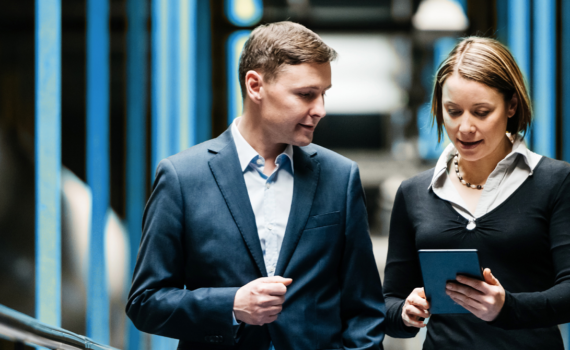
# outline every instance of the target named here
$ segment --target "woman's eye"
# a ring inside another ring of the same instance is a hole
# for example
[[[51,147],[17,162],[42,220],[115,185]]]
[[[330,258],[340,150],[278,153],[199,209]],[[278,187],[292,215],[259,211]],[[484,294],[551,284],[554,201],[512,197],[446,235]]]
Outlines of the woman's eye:
[[[303,98],[309,98],[311,97],[311,93],[299,93],[299,96]]]
[[[488,115],[489,113],[489,111],[477,111],[476,114],[477,116],[484,117]]]
[[[448,114],[451,116],[457,116],[461,114],[461,111],[457,110],[448,110]]]

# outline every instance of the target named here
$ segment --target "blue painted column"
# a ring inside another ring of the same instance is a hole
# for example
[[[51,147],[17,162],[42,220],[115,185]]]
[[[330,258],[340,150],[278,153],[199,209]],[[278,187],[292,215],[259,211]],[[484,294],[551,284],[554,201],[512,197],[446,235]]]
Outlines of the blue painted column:
[[[197,28],[196,71],[196,83],[194,88],[196,95],[196,143],[204,142],[212,137],[212,70],[211,37],[210,4],[209,0],[201,0],[197,2]]]
[[[128,27],[127,33],[126,70],[127,84],[126,88],[127,108],[127,138],[126,195],[126,219],[130,245],[130,272],[128,276],[132,276],[138,252],[141,236],[141,226],[146,197],[146,113],[148,80],[147,71],[148,36],[146,25],[149,13],[148,8],[149,4],[148,0],[126,0]],[[141,339],[142,333],[137,330],[127,317],[126,350],[138,350],[141,346]],[[130,288],[131,277],[126,282]]]
[[[179,108],[177,117],[179,126],[179,142],[176,148],[172,149],[174,154],[196,144],[196,140],[197,132],[196,128],[197,124],[196,106],[197,100],[196,92],[198,87],[196,83],[197,73],[197,39],[198,35],[197,30],[197,0],[182,0],[179,5],[178,24],[179,22],[178,49],[178,55],[179,59],[175,75],[179,76],[179,81],[177,95]]]
[[[442,37],[435,41],[433,51],[433,66],[429,66],[425,67],[422,73],[422,81],[426,95],[426,101],[418,110],[417,120],[418,134],[418,150],[419,154],[422,159],[434,161],[438,159],[440,155],[449,142],[449,139],[445,130],[442,136],[441,142],[438,142],[437,122],[432,125],[431,104],[431,94],[433,90],[434,79],[440,65],[447,57],[458,41],[452,37]]]
[[[109,5],[108,0],[87,0],[87,97],[86,101],[87,109],[87,182],[92,191],[92,206],[91,229],[89,252],[89,271],[87,297],[87,336],[100,343],[109,344],[109,300],[105,259],[105,230],[109,205],[109,55]]]
[[[170,146],[168,142],[170,125],[169,126],[170,110],[170,85],[169,74],[171,62],[169,60],[169,10],[167,1],[151,0],[151,19],[152,23],[151,38],[151,118],[152,131],[151,132],[151,181],[154,181],[156,167],[160,161],[170,155]]]
[[[527,84],[527,90],[530,91],[531,65],[530,63],[531,59],[530,42],[531,38],[531,19],[530,15],[531,11],[530,0],[508,0],[508,46],[524,76]],[[525,141],[530,144],[532,137],[530,130],[526,134]]]
[[[35,306],[37,319],[50,325],[59,327],[61,323],[61,227],[60,223],[61,213],[61,177],[60,172],[61,164],[61,0],[36,0],[35,7],[35,144],[35,201],[36,205],[35,224],[36,245],[35,250],[36,265]]]
[[[534,57],[533,68],[534,117],[533,138],[532,142],[534,151],[539,154],[553,158],[557,155],[555,153],[556,135],[555,130],[556,100],[556,14],[555,12],[556,4],[555,0],[542,0],[533,2],[533,15],[534,20],[533,37],[534,47],[533,51]]]
[[[562,20],[562,109],[563,107],[562,116],[562,159],[570,163],[570,23],[568,19],[570,15],[570,1],[562,1],[562,18],[566,20]]]
[[[171,88],[169,96],[168,135],[167,143],[168,147],[167,156],[177,153],[180,144],[181,136],[180,128],[182,128],[180,115],[181,109],[181,90],[186,79],[181,75],[186,68],[181,69],[183,59],[182,55],[187,53],[181,45],[182,34],[180,29],[182,24],[182,10],[183,4],[189,0],[170,0],[166,1],[168,8],[168,39],[169,43],[168,50],[169,67],[168,76],[169,84]]]
[[[243,47],[251,32],[250,30],[239,30],[234,32],[228,37],[226,45],[226,56],[228,87],[228,124],[231,124],[235,118],[241,115],[243,111],[243,98],[241,92],[238,73],[239,61]],[[249,27],[254,25],[261,20],[263,13],[263,4],[262,0],[224,0],[224,12],[228,20],[236,27]]]
[[[226,47],[227,59],[228,99],[228,125],[232,123],[234,119],[242,114],[243,110],[243,98],[241,92],[238,73],[239,60],[243,47],[251,32],[250,30],[240,30],[231,34],[228,39]]]

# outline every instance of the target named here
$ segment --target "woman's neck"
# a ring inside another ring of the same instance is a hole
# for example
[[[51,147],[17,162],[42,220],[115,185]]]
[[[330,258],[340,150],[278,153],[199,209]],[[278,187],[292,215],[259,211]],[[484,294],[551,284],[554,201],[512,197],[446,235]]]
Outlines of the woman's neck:
[[[468,161],[460,157],[459,160],[459,165],[466,181],[475,184],[484,184],[491,173],[496,167],[498,163],[508,155],[512,150],[512,144],[506,135],[504,139],[492,153],[486,157],[475,161]]]

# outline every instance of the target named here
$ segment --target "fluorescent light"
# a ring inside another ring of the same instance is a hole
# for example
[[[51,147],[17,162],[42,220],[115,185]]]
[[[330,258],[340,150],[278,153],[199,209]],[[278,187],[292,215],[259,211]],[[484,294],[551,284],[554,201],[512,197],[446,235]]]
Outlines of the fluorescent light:
[[[420,4],[417,13],[413,16],[412,21],[415,28],[419,30],[430,31],[462,31],[468,28],[469,22],[460,4],[455,1],[449,0],[423,0]]]

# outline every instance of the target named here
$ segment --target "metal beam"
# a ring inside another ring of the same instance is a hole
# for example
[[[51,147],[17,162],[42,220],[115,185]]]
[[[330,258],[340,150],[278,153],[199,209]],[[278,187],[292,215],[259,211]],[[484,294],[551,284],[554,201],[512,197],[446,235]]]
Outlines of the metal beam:
[[[127,0],[127,18],[128,22],[127,37],[126,68],[127,88],[127,145],[126,188],[126,218],[130,247],[130,277],[133,273],[141,238],[141,225],[146,197],[146,113],[148,80],[147,73],[148,33],[146,27],[146,23],[149,13],[148,8],[149,4],[148,0]],[[138,331],[131,321],[127,317],[126,349],[131,350],[138,350],[141,345],[141,339],[142,333]],[[126,282],[130,287],[130,278]]]
[[[194,86],[196,98],[196,108],[195,112],[196,124],[196,130],[195,143],[200,143],[212,138],[212,65],[211,40],[210,1],[203,0],[197,1],[197,9],[196,62],[196,82]]]
[[[533,2],[533,39],[534,43],[533,56],[534,60],[533,65],[533,91],[535,104],[534,109],[534,114],[533,139],[532,143],[534,151],[542,155],[555,158],[556,133],[555,130],[556,100],[556,6],[555,0],[542,0]]]
[[[234,119],[242,114],[243,110],[243,100],[240,87],[238,72],[239,60],[243,47],[251,32],[250,30],[240,30],[231,34],[228,38],[226,46],[226,53],[228,88],[228,125],[232,123]]]
[[[530,0],[508,0],[508,46],[525,78],[527,85],[527,91],[530,92],[531,80],[531,52],[530,48],[531,32],[531,11]],[[530,144],[532,137],[529,129],[525,139]]]
[[[562,1],[562,14],[561,18],[566,19],[562,21],[562,109],[563,107],[562,114],[562,159],[570,163],[570,22],[567,20],[570,15],[570,1]]]
[[[151,41],[151,99],[152,131],[151,136],[152,140],[151,155],[151,181],[154,181],[155,171],[160,161],[170,155],[168,139],[169,135],[170,95],[169,64],[169,24],[168,5],[167,1],[151,0],[151,18],[152,22]]]
[[[36,246],[35,254],[36,260],[35,310],[37,319],[41,322],[59,327],[61,323],[61,227],[60,223],[61,213],[61,70],[61,0],[36,0],[35,7],[35,165],[35,192],[36,214],[35,224]]]
[[[109,302],[105,256],[105,232],[109,202],[109,69],[109,5],[108,0],[87,0],[87,131],[87,182],[91,189],[93,198],[91,222],[91,231],[89,251],[89,271],[87,297],[87,336],[97,341],[105,344],[109,344]]]

